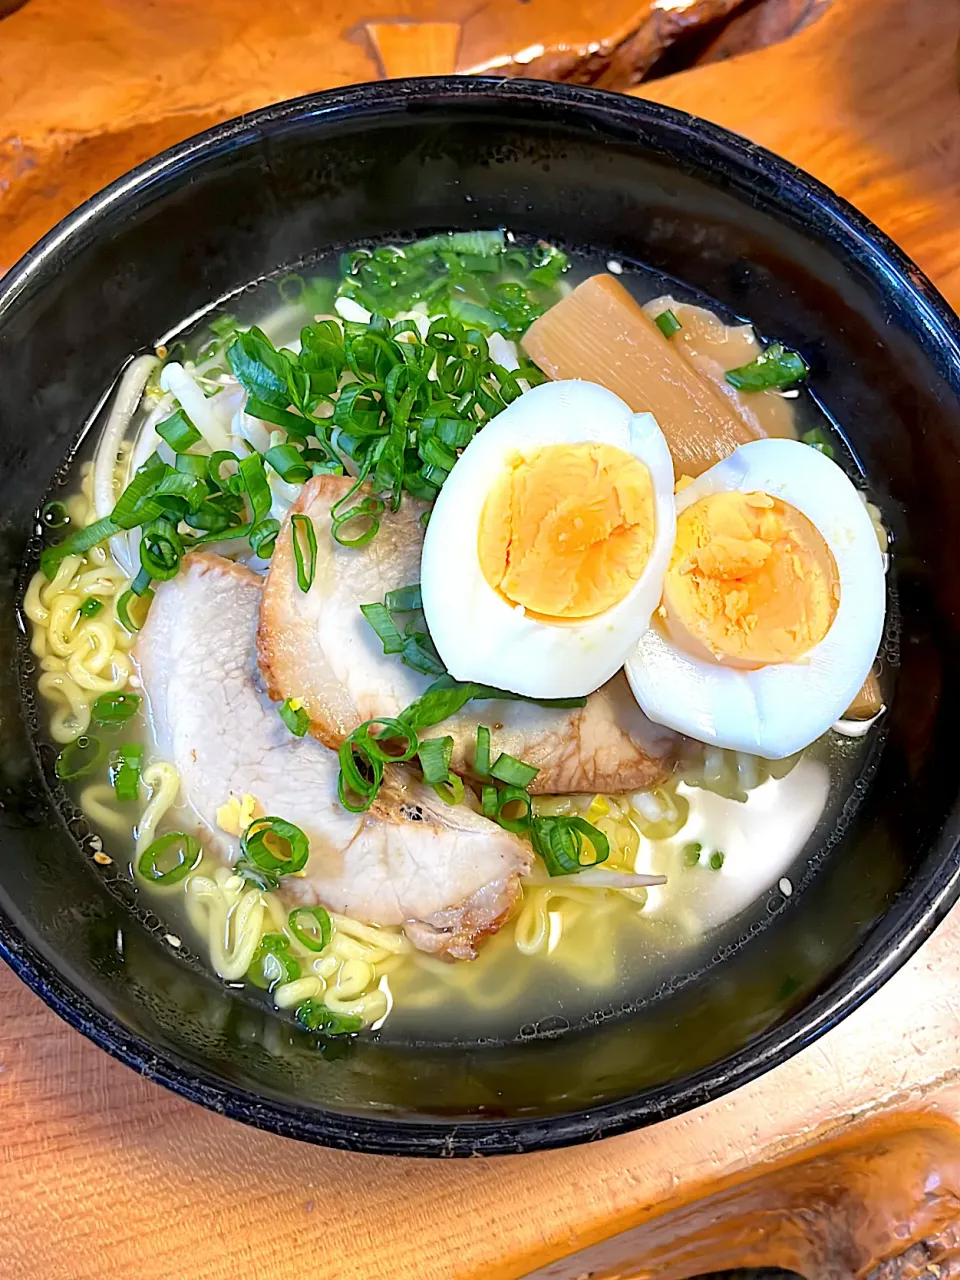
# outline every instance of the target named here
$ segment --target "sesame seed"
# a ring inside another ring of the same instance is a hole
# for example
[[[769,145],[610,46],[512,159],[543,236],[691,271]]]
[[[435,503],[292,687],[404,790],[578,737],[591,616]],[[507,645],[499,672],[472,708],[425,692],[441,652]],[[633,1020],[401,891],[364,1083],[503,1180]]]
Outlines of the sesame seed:
[[[788,878],[784,877],[778,881],[778,886],[782,894],[786,897],[790,897],[793,891],[793,887],[791,882]]]

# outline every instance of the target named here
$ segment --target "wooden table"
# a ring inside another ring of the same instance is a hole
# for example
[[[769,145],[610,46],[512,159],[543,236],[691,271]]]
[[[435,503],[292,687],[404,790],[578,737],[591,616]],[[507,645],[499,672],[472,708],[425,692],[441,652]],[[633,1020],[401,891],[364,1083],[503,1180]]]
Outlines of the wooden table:
[[[886,1280],[960,1275],[960,915],[958,908],[906,967],[856,1014],[785,1066],[717,1103],[653,1129],[569,1151],[475,1162],[390,1161],[316,1149],[260,1134],[180,1101],[118,1065],[66,1027],[6,971],[0,978],[0,1280],[279,1280],[309,1274],[325,1280],[490,1280],[525,1277],[679,1280],[714,1267],[779,1263],[813,1280]],[[880,222],[960,306],[960,103],[955,76],[960,0],[836,0],[818,22],[782,45],[645,86],[641,92],[725,123],[810,169]],[[193,46],[175,68],[151,66],[149,42],[135,83],[114,83],[103,43],[95,42],[74,83],[50,75],[49,60],[84,46],[84,20],[118,40],[152,24],[162,45],[180,15],[210,41],[225,39],[219,0],[204,5],[139,1],[135,21],[125,0],[93,6],[79,0],[34,0],[0,27],[0,258],[10,259],[67,208],[132,162],[234,110],[371,73],[370,54],[341,39],[304,39],[309,10],[340,32],[348,24],[332,5],[298,5],[285,34],[268,8],[239,33],[248,46]],[[433,31],[425,45],[390,43],[390,71],[454,69],[459,39]],[[449,27],[451,17],[410,1],[399,11]],[[276,54],[292,31],[301,38],[299,58],[287,66]],[[218,90],[213,99],[196,77],[205,56]],[[623,22],[614,4],[593,14],[593,21]]]

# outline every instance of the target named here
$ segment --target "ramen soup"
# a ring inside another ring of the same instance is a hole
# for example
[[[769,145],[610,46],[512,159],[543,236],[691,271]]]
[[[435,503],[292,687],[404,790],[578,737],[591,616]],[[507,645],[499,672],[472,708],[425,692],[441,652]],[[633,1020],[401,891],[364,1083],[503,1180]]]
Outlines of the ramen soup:
[[[884,624],[886,535],[848,452],[809,392],[803,355],[711,311],[674,281],[493,232],[446,233],[400,247],[361,248],[310,272],[261,282],[163,348],[133,357],[41,515],[46,545],[23,600],[59,782],[87,816],[98,863],[124,866],[178,949],[319,1033],[501,1039],[575,1025],[637,1003],[765,914],[770,897],[798,891],[857,774],[884,696],[874,668]]]

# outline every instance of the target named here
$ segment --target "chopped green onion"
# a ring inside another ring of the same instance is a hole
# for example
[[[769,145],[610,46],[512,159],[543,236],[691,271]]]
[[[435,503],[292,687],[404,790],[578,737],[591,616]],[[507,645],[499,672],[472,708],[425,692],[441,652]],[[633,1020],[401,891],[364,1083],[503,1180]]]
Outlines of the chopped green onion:
[[[280,522],[273,518],[268,518],[259,522],[250,532],[250,543],[255,555],[264,560],[268,559],[272,556],[280,529]]]
[[[226,314],[209,321],[208,327],[213,334],[222,339],[232,337],[237,331],[238,323],[234,316]]]
[[[509,692],[470,682],[458,682],[446,673],[433,682],[418,699],[402,711],[399,718],[415,731],[437,724],[454,715],[471,700],[512,700],[533,702],[538,705],[565,708],[581,707],[585,705],[586,698],[548,700],[530,699]]]
[[[154,595],[153,590],[149,588],[139,596],[131,589],[126,590],[117,600],[117,614],[121,623],[129,633],[136,633],[141,629],[146,619],[146,614]],[[139,618],[130,613],[131,604],[142,602],[142,607],[139,612]]]
[[[184,519],[190,528],[221,535],[225,538],[240,536],[236,513],[227,506],[222,497],[202,501],[194,511],[188,512]]]
[[[488,777],[490,773],[491,755],[490,747],[491,737],[490,728],[478,724],[476,743],[474,767],[475,773],[482,778]]]
[[[208,493],[206,484],[194,475],[185,471],[171,470],[160,479],[148,501],[156,506],[165,515],[178,518],[199,508],[207,499]],[[137,514],[142,516],[146,510],[146,504]]]
[[[455,806],[464,802],[465,788],[462,778],[457,774],[451,771],[446,778],[432,785],[433,789],[439,798],[446,804],[450,806]]]
[[[223,466],[231,463],[239,467],[239,458],[229,450],[217,450],[208,458],[207,476],[211,485],[225,495],[234,495],[241,491],[243,486],[239,478],[239,470],[224,477],[222,470]]]
[[[175,460],[175,470],[179,473],[191,476],[196,479],[207,480],[210,458],[204,454],[180,453]]]
[[[445,418],[438,422],[436,428],[437,435],[441,442],[452,449],[463,448],[470,442],[476,431],[477,425],[476,421],[452,418]]]
[[[532,815],[532,801],[527,791],[519,786],[505,786],[497,795],[495,814],[495,819],[503,829],[513,833],[522,833],[530,830]],[[523,813],[510,818],[504,813],[507,807],[518,803],[523,805]]]
[[[441,232],[419,241],[404,246],[404,254],[408,256],[423,257],[442,249],[471,254],[481,257],[498,255],[505,250],[505,235],[502,229],[495,230],[478,230],[466,232]]]
[[[305,736],[310,726],[310,718],[309,714],[302,704],[295,707],[291,704],[298,700],[287,698],[278,709],[279,715],[291,733],[300,738]]]
[[[272,497],[262,460],[259,454],[253,453],[240,460],[238,469],[239,479],[248,496],[252,511],[252,522],[255,526],[267,516],[271,507]]]
[[[448,676],[441,676],[438,680],[434,681],[421,696],[401,712],[400,718],[415,731],[440,723],[457,713],[473,696],[473,686],[465,683],[457,682]]]
[[[249,397],[245,406],[246,412],[252,416],[284,429],[290,434],[300,437],[305,437],[312,433],[313,427],[311,420],[286,409],[275,406],[254,397]]]
[[[310,951],[321,952],[329,945],[332,937],[332,923],[328,913],[321,905],[311,907],[300,907],[291,911],[288,918],[288,927],[298,941]]]
[[[151,578],[161,581],[172,579],[178,572],[184,549],[182,540],[174,524],[164,518],[151,521],[141,532],[140,551],[140,559],[143,569]]]
[[[655,319],[655,323],[658,328],[665,338],[669,339],[682,329],[682,325],[675,314],[672,310],[668,309],[658,315]]]
[[[725,854],[721,851],[717,850],[712,852],[709,859],[709,864],[712,870],[721,870],[725,860]]]
[[[91,735],[81,735],[62,749],[56,758],[55,769],[58,778],[63,781],[70,781],[90,773],[102,763],[106,755],[106,747],[99,739]]]
[[[429,739],[419,742],[417,753],[425,782],[431,786],[446,781],[449,773],[453,747],[453,737]]]
[[[380,526],[380,517],[384,510],[384,503],[379,499],[367,497],[356,506],[334,518],[331,527],[331,534],[340,545],[351,548],[359,547],[367,544],[376,536]],[[355,522],[360,523],[360,532],[350,537],[343,535],[342,529]]]
[[[387,606],[377,603],[366,605],[361,605],[360,609],[366,620],[380,639],[385,655],[403,653],[405,641],[392,619]]]
[[[151,579],[149,573],[141,567],[137,574],[130,584],[130,590],[137,596],[141,597],[147,595],[150,591],[150,587]]]
[[[141,695],[129,692],[108,692],[98,696],[92,705],[91,716],[93,722],[101,726],[113,726],[125,724],[137,714],[142,701]]]
[[[420,445],[420,454],[424,462],[431,466],[439,468],[449,473],[457,462],[457,456],[455,452],[439,441],[436,437],[428,436]]]
[[[338,751],[340,770],[338,778],[338,797],[343,808],[354,813],[365,812],[372,806],[382,783],[384,768],[382,761],[367,754],[362,744],[348,737],[341,745]]]
[[[311,466],[304,460],[302,452],[294,446],[289,444],[281,444],[270,447],[266,452],[265,460],[281,477],[285,482],[293,484],[302,484],[311,478],[312,474]]]
[[[363,742],[365,750],[374,758],[384,763],[392,763],[410,760],[416,753],[418,745],[417,736],[403,720],[396,718],[381,717],[362,723],[350,736],[356,742]],[[393,749],[387,752],[380,746],[380,742],[393,744]],[[377,726],[382,726],[377,733],[371,731]]]
[[[436,651],[427,632],[413,630],[404,637],[400,660],[406,665],[423,674],[437,676],[445,674],[446,670]]]
[[[702,850],[702,845],[697,842],[691,842],[684,846],[682,852],[684,864],[689,867],[695,866],[699,863]]]
[[[125,802],[136,801],[139,796],[139,788],[144,750],[142,744],[127,744],[118,749],[112,761],[110,770],[116,796],[118,801]]]
[[[246,974],[247,978],[260,989],[272,991],[279,985],[293,981],[300,977],[300,967],[296,959],[289,953],[289,940],[282,933],[267,933],[262,936]]]
[[[310,999],[299,1006],[296,1011],[296,1019],[306,1030],[330,1036],[352,1034],[360,1030],[363,1024],[361,1016],[335,1012],[316,1000]]]
[[[534,265],[528,276],[529,281],[544,287],[551,287],[555,286],[561,275],[567,268],[569,264],[569,260],[566,254],[553,246],[544,243],[537,246],[531,253],[531,260]]]
[[[533,781],[540,770],[521,761],[506,753],[501,753],[489,771],[492,777],[511,786],[525,788]]]
[[[119,497],[110,518],[119,529],[131,529],[161,515],[161,508],[151,500],[151,495],[169,469],[156,453],[138,468],[133,478]]]
[[[104,606],[102,601],[90,596],[80,607],[79,613],[83,617],[90,618],[95,616],[100,613]]]
[[[59,501],[50,501],[41,509],[40,516],[41,523],[49,530],[56,530],[67,526],[70,522],[69,512],[65,504]]]
[[[184,411],[180,408],[172,416],[157,424],[156,429],[157,433],[170,447],[176,454],[186,454],[190,448],[202,439],[201,432],[192,424]]]
[[[219,358],[226,342],[225,360],[247,393],[246,412],[284,430],[290,439],[267,450],[266,463],[289,484],[305,483],[311,474],[357,470],[356,484],[331,510],[332,537],[344,547],[363,547],[377,535],[386,502],[396,511],[404,491],[431,502],[475,432],[522,393],[521,380],[534,386],[545,376],[528,360],[511,373],[491,359],[486,334],[498,331],[516,337],[560,295],[559,281],[568,264],[565,253],[544,242],[528,248],[506,242],[502,231],[433,236],[402,249],[386,245],[344,254],[337,296],[352,298],[373,313],[365,325],[329,319],[304,326],[298,353],[278,347],[258,328],[240,332],[233,317],[215,317],[213,357]],[[245,495],[251,507],[246,525],[230,523],[239,512],[221,510],[202,488],[169,480],[164,462],[154,454],[122,496],[113,520],[126,529],[162,518],[177,527],[182,520],[210,536],[185,541],[191,547],[229,532],[230,537],[249,536],[261,556],[269,553],[271,537],[261,527],[269,512],[269,487],[259,454],[239,459],[229,451],[217,451],[204,478],[200,463],[176,463],[176,473],[209,483],[225,497]],[[333,284],[294,276],[282,278],[281,293],[309,311],[325,313],[333,305]],[[425,633],[408,639],[401,657],[416,669],[438,675],[444,670]],[[179,451],[190,447],[195,429],[181,412],[163,424],[163,436]],[[397,314],[415,307],[434,316],[425,337],[413,320],[391,322]],[[419,606],[389,594],[387,613],[413,611]],[[373,492],[352,497],[365,480]],[[53,572],[58,561],[51,557],[44,563]]]
[[[575,874],[582,870],[584,866],[594,866],[606,861],[609,855],[609,842],[602,832],[580,817],[553,816],[533,818],[531,831],[534,848],[543,859],[551,876]],[[581,860],[585,843],[591,844],[594,856],[591,862],[584,864]]]
[[[416,583],[385,593],[384,604],[387,610],[391,612],[411,612],[421,610],[422,602],[420,584]]]
[[[273,875],[286,875],[302,870],[306,864],[309,853],[309,842],[303,831],[295,825],[281,818],[272,816],[254,819],[241,837],[241,854],[252,864]],[[273,849],[267,844],[268,839],[272,843]]]
[[[496,819],[499,790],[493,784],[486,784],[481,787],[481,804],[482,812],[484,816],[493,820]]]
[[[317,537],[312,520],[307,515],[298,514],[291,516],[291,535],[295,559],[297,583],[301,592],[309,592],[315,577],[317,558]],[[306,560],[304,554],[304,544],[306,549]]]
[[[726,372],[725,378],[728,383],[740,391],[751,392],[772,389],[782,390],[805,379],[810,370],[800,355],[775,342],[750,363]]]
[[[105,517],[97,521],[73,532],[60,542],[45,549],[41,555],[40,566],[44,576],[50,580],[54,578],[61,562],[69,554],[82,554],[121,530],[111,517]]]
[[[822,453],[832,460],[835,455],[834,450],[825,432],[820,428],[815,428],[805,433],[801,438],[802,442]]]
[[[342,806],[351,812],[365,812],[373,804],[382,782],[385,763],[409,760],[416,754],[418,743],[417,734],[405,723],[398,719],[382,718],[365,722],[359,726],[344,740],[339,749],[340,772],[338,780],[338,793]],[[402,749],[388,753],[380,746],[380,742],[393,741],[395,745],[398,739],[405,744]],[[376,736],[370,731],[378,726],[382,726]]]
[[[140,856],[137,863],[137,868],[141,876],[152,883],[170,885],[180,882],[198,865],[202,856],[201,846],[195,838],[183,832],[173,832],[164,835],[153,841]],[[171,852],[177,855],[177,861],[171,866],[163,866]]]
[[[264,402],[284,409],[292,402],[289,383],[290,365],[285,356],[276,350],[260,328],[255,327],[246,332],[238,334],[227,351],[227,360],[234,375],[255,401]]]

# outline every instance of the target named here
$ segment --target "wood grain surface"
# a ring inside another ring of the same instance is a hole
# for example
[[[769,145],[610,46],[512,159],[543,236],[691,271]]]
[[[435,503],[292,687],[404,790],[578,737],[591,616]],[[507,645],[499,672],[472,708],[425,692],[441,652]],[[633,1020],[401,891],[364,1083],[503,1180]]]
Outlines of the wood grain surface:
[[[648,65],[697,19],[735,10],[745,0],[398,0],[359,7],[348,0],[279,0],[274,5],[238,0],[30,0],[0,28],[0,264],[9,265],[59,219],[110,180],[176,142],[219,121],[273,101],[388,74],[398,76],[484,68],[521,72],[547,51],[577,66],[604,50],[630,49],[631,66]]]
[[[473,1162],[391,1161],[314,1149],[253,1131],[180,1101],[114,1062],[63,1025],[6,970],[0,983],[0,1280],[283,1280],[308,1274],[326,1280],[488,1280],[525,1277],[681,1280],[713,1266],[782,1263],[815,1280],[960,1275],[956,1224],[960,1195],[960,1024],[960,915],[956,910],[908,966],[851,1018],[777,1071],[696,1113],[638,1133],[565,1152]],[[646,93],[725,123],[811,169],[869,213],[911,253],[954,302],[960,305],[960,106],[955,75],[960,0],[836,0],[819,21],[780,46],[652,84]],[[76,52],[92,30],[109,31],[123,5],[36,0],[0,25],[0,120],[17,120],[24,184],[0,180],[0,234],[5,253],[58,217],[83,183],[110,176],[146,144],[151,149],[244,107],[316,86],[304,72],[304,48],[344,80],[374,75],[370,46],[342,46],[311,26],[312,5],[287,5],[290,67],[264,56],[247,28],[227,21],[227,6],[173,0],[141,7],[156,29],[135,86],[110,83],[108,47],[98,36],[72,80],[47,78],[22,23],[49,34],[51,10],[58,10],[57,38]],[[192,38],[177,55],[196,78],[195,92],[171,91],[166,58],[181,20]],[[72,138],[45,138],[38,123],[52,100],[78,125]],[[410,2],[404,12],[442,24],[461,17],[445,6]],[[117,132],[96,136],[107,101],[117,102]],[[260,29],[280,26],[264,6]],[[614,3],[582,11],[591,22]],[[5,164],[17,149],[8,136]]]

